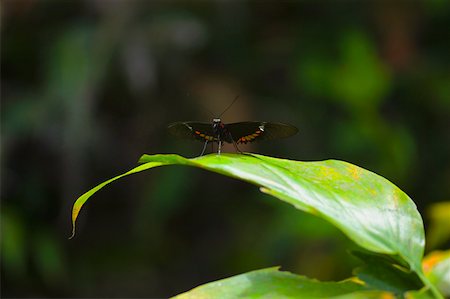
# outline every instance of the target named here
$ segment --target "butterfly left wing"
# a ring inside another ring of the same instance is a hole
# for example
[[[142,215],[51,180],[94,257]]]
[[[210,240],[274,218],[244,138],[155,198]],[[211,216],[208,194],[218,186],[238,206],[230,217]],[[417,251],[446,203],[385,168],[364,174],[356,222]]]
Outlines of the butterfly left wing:
[[[252,121],[248,122],[242,122],[227,124],[226,127],[230,133],[234,142],[239,143],[246,143],[256,141],[269,140],[289,137],[296,134],[299,130],[297,128],[291,125],[282,123],[272,122],[265,122]]]
[[[169,124],[168,129],[169,133],[179,138],[189,139],[193,140],[206,141],[206,140],[210,141],[217,140],[213,136],[213,132],[211,123],[201,122],[188,121],[186,122],[177,122]]]

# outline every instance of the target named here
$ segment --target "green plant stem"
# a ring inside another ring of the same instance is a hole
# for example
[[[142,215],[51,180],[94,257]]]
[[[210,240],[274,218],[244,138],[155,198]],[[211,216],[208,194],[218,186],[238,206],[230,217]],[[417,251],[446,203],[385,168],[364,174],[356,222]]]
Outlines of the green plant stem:
[[[430,290],[432,292],[436,299],[445,299],[441,293],[439,291],[428,279],[422,271],[416,271],[417,274],[425,284]]]

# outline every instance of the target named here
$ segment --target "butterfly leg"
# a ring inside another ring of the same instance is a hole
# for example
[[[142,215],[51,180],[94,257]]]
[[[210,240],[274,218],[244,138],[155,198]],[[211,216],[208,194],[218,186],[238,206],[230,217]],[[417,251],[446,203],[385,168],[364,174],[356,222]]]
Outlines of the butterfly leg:
[[[221,153],[222,141],[219,140],[218,143],[218,153],[220,156]]]
[[[230,139],[232,142],[235,148],[238,153],[243,154],[243,152],[238,148],[237,144],[234,140],[232,134],[229,132]]]
[[[238,153],[243,154],[243,152],[238,148],[237,144],[233,139],[233,144],[235,148]]]
[[[200,156],[204,156],[203,155],[206,149],[208,142],[208,140],[206,140],[202,151],[200,155]]]

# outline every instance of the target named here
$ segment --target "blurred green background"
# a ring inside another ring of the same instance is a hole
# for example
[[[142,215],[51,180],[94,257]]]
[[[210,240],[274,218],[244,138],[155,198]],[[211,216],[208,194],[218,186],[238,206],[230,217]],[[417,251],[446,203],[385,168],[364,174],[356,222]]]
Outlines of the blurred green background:
[[[264,267],[280,265],[286,270],[324,280],[347,278],[356,262],[346,251],[354,245],[336,229],[324,222],[295,210],[288,205],[260,193],[256,187],[200,170],[173,166],[151,170],[116,183],[96,194],[81,212],[77,236],[69,241],[71,206],[77,197],[98,183],[131,168],[142,153],[178,153],[192,158],[200,153],[202,144],[173,139],[165,130],[169,122],[185,120],[208,121],[223,110],[239,94],[241,99],[221,118],[226,122],[250,120],[280,121],[295,124],[301,132],[291,139],[244,146],[243,150],[300,160],[342,159],[369,169],[389,179],[410,195],[424,216],[430,203],[450,200],[450,6],[448,1],[288,1],[64,1],[10,0],[1,2],[1,164],[1,297],[167,297],[209,281]]]

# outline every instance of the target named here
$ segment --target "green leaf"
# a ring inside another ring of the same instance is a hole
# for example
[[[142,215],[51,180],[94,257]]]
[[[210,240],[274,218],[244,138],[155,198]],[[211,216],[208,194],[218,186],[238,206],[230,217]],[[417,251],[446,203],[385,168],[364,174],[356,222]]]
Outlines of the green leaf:
[[[375,290],[367,290],[365,291],[359,291],[335,297],[331,297],[334,299],[396,299],[399,297],[397,297],[393,294],[388,292]]]
[[[143,155],[139,161],[145,163],[123,174],[102,183],[81,196],[75,203],[73,209],[73,224],[82,206],[90,196],[109,183],[124,176],[159,166],[173,164],[194,166],[223,174],[256,184],[263,187],[261,190],[291,204],[300,209],[330,221],[360,246],[370,251],[400,256],[415,269],[419,269],[423,252],[424,240],[423,223],[415,205],[404,192],[384,178],[357,166],[342,161],[330,160],[315,162],[301,162],[267,157],[259,155],[226,154],[218,155],[213,154],[192,159],[187,159],[177,155]]]
[[[388,255],[398,260],[401,265],[405,265],[418,274],[422,280],[429,284],[422,271],[421,264],[424,247],[424,231],[421,217],[411,199],[396,186],[381,176],[347,162],[332,160],[313,162],[303,162],[274,158],[253,154],[212,154],[192,159],[188,159],[177,155],[143,155],[140,160],[143,164],[121,175],[104,182],[81,196],[75,203],[73,208],[72,219],[75,233],[75,221],[82,206],[91,195],[109,183],[126,175],[163,165],[184,165],[197,167],[222,174],[255,184],[261,187],[261,191],[274,196],[302,210],[327,220],[338,228],[359,246],[369,251]]]
[[[425,287],[423,289],[416,291],[410,291],[406,293],[405,294],[404,298],[407,299],[434,299],[436,298],[430,290],[429,288]]]
[[[423,287],[423,284],[416,273],[404,268],[399,265],[395,264],[395,260],[389,258],[383,255],[359,251],[353,251],[352,254],[364,262],[364,265],[358,268],[354,272],[358,278],[365,282],[370,287],[379,290],[383,290],[391,292],[397,295],[401,295],[410,290],[417,290]]]
[[[206,284],[174,297],[174,299],[211,298],[219,298],[223,299],[234,298],[278,298],[282,299],[295,298],[333,298],[337,296],[349,294],[365,289],[362,285],[352,281],[334,282],[323,282],[286,272],[278,271],[278,268],[274,267],[250,272]]]

